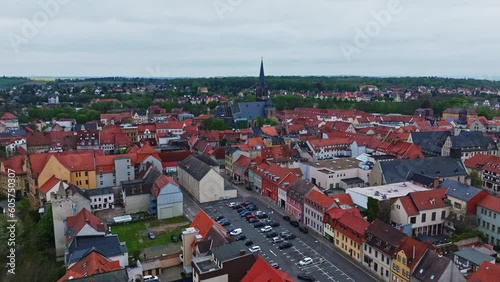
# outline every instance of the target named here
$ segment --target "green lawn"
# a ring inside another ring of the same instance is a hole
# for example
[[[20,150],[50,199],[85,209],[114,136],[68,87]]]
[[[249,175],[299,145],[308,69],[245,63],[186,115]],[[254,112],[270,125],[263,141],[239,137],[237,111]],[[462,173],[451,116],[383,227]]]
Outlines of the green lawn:
[[[155,246],[164,245],[172,243],[171,238],[170,238],[172,234],[179,235],[183,229],[189,226],[188,220],[183,217],[170,218],[172,219],[163,220],[149,219],[128,223],[123,225],[111,226],[111,230],[113,234],[117,234],[121,242],[126,242],[129,253],[129,255],[138,258],[143,249],[148,247]],[[160,232],[154,232],[156,236],[156,239],[152,240],[148,238],[147,233],[148,227],[156,227],[162,225],[172,224],[186,222],[188,223],[177,227],[173,229],[169,228],[170,231]]]

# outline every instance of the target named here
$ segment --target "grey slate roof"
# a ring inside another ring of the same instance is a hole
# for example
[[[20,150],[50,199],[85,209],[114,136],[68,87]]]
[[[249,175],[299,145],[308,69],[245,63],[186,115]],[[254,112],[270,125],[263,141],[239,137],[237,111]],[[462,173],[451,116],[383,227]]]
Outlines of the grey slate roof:
[[[411,182],[420,184],[424,186],[425,187],[432,187],[434,183],[434,178],[418,173],[414,172],[410,172],[409,176],[408,176],[407,180]]]
[[[189,174],[196,180],[199,181],[211,170],[211,166],[206,163],[195,156],[193,155],[192,155],[187,158],[178,164],[178,166],[184,170]]]
[[[220,262],[224,262],[241,256],[240,253],[241,250],[247,251],[247,248],[242,241],[234,241],[234,242],[220,246],[216,248],[212,249],[212,253]],[[247,255],[250,252],[246,252]]]
[[[412,141],[415,145],[421,146],[423,152],[429,152],[434,154],[441,155],[441,151],[444,144],[447,138],[452,135],[450,131],[435,131],[431,132],[411,132]]]
[[[109,194],[113,194],[113,188],[111,187],[105,187],[101,188],[91,189],[86,190],[87,194],[90,196],[104,195]]]
[[[448,267],[451,262],[449,258],[443,256],[439,256],[436,252],[428,250],[421,259],[418,265],[416,266],[412,276],[423,282],[432,281],[440,281],[441,277]]]
[[[97,123],[86,123],[84,124],[80,123],[76,123],[74,127],[74,131],[78,131],[83,130],[83,129],[88,131],[91,130],[97,130]]]
[[[478,131],[461,131],[458,136],[451,136],[450,139],[452,145],[451,146],[452,149],[459,149],[466,150],[470,148],[476,151],[486,151],[490,147],[496,148],[496,144],[491,136],[484,136],[482,132]]]
[[[473,198],[480,193],[483,189],[468,185],[463,184],[453,180],[448,179],[444,181],[440,184],[439,188],[448,188],[446,195],[465,201],[468,201]]]
[[[314,184],[310,183],[308,183],[304,180],[300,178],[298,178],[289,188],[287,192],[287,197],[289,197],[295,201],[298,202],[303,203],[303,201],[308,192],[314,187]]]
[[[126,245],[122,245],[119,240],[117,235],[108,235],[104,236],[88,236],[76,237],[72,242],[68,248],[67,253],[65,257],[66,266],[78,261],[94,250],[98,252],[108,258],[123,255],[128,252]]]
[[[431,178],[437,177],[441,178],[459,176],[466,176],[467,172],[463,162],[459,159],[454,159],[450,157],[428,157],[430,158],[416,159],[404,159],[379,162],[384,180],[384,184],[388,184],[400,182],[404,182],[410,174],[415,172]]]
[[[494,258],[473,248],[465,248],[461,250],[454,253],[454,255],[461,257],[469,261],[478,266],[479,266],[485,261],[489,261],[494,260]]]
[[[26,131],[23,129],[18,129],[14,130],[11,130],[7,132],[0,133],[0,138],[12,137],[25,136],[26,136]]]

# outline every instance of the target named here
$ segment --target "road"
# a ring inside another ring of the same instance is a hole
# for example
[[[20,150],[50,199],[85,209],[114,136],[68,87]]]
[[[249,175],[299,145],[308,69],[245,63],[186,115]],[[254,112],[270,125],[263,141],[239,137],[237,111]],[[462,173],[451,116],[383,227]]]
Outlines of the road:
[[[357,281],[361,282],[370,281],[380,281],[367,272],[361,265],[345,257],[333,248],[332,244],[319,235],[315,234],[303,234],[283,220],[281,215],[286,213],[267,199],[253,191],[249,191],[241,187],[234,186],[238,191],[238,198],[207,204],[202,204],[203,209],[211,216],[223,215],[227,217],[234,226],[242,228],[246,236],[262,249],[261,255],[269,262],[277,262],[283,270],[295,278],[297,274],[304,272],[308,272],[314,275],[317,281]],[[279,232],[288,230],[297,236],[297,239],[291,241],[294,246],[290,249],[280,250],[274,245],[257,230],[255,229],[242,218],[238,214],[228,207],[228,202],[238,202],[244,199],[246,199],[255,203],[259,209],[269,214],[272,219],[280,223],[280,227],[274,229]],[[190,196],[184,196],[184,204],[186,216],[191,220],[201,207]],[[305,267],[299,267],[297,262],[306,256],[313,258],[313,264]]]

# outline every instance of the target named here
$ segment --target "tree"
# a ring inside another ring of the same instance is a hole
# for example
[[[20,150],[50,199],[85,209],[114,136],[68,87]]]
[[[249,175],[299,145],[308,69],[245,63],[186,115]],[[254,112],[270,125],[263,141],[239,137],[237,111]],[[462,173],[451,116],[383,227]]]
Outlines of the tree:
[[[224,122],[222,119],[218,118],[208,118],[203,121],[203,126],[208,130],[225,130],[229,128]]]
[[[481,177],[480,176],[478,171],[474,170],[470,173],[471,180],[471,184],[472,186],[481,187],[482,185]]]
[[[374,198],[370,197],[369,196],[367,203],[367,221],[372,222],[378,217],[379,211],[379,201]]]

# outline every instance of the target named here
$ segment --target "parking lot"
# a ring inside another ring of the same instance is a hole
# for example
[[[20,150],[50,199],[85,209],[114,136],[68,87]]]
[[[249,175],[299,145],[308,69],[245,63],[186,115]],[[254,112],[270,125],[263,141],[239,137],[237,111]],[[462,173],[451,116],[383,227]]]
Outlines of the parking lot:
[[[258,209],[267,213],[271,219],[279,223],[280,227],[274,227],[272,231],[281,232],[288,231],[298,237],[290,241],[293,245],[291,248],[279,250],[278,244],[272,244],[271,239],[266,238],[264,233],[260,232],[260,228],[255,228],[242,217],[234,210],[229,207],[229,203],[235,199],[208,205],[204,205],[203,208],[213,219],[219,216],[225,216],[230,222],[230,226],[225,226],[227,230],[232,227],[241,228],[247,238],[253,241],[254,246],[260,246],[261,250],[260,254],[264,259],[270,263],[275,262],[279,264],[280,268],[289,274],[293,279],[297,279],[297,275],[304,272],[307,272],[315,277],[316,281],[354,281],[353,279],[304,242],[299,237],[310,236],[306,234],[299,234],[300,232],[283,219],[281,215],[273,213],[272,209],[259,201],[252,201],[257,205]],[[309,257],[313,259],[312,263],[306,266],[300,266],[299,261],[305,257]]]

